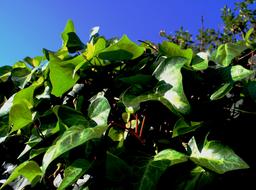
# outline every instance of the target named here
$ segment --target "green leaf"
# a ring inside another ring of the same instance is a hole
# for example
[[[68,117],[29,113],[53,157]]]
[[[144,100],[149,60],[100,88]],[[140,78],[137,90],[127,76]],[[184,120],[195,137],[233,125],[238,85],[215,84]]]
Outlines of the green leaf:
[[[190,110],[190,106],[188,101],[185,95],[183,90],[182,79],[181,69],[187,61],[187,59],[180,57],[173,57],[167,59],[163,62],[160,63],[156,69],[153,74],[156,78],[157,80],[161,82],[163,81],[167,84],[171,86],[172,88],[165,91],[163,97],[170,103],[171,103],[174,108],[179,112],[183,114],[187,114]]]
[[[195,70],[204,70],[208,68],[208,60],[206,58],[202,58],[203,56],[207,56],[207,54],[208,53],[201,52],[194,57],[193,58],[191,64],[192,68]],[[205,53],[206,55],[204,55]]]
[[[187,63],[185,64],[190,64],[191,61],[193,57],[193,53],[192,49],[188,49],[182,50],[180,46],[171,42],[165,41],[159,46],[159,50],[164,56],[171,57],[182,57],[187,59]]]
[[[69,36],[68,38],[68,33],[73,32],[75,32],[75,29],[73,21],[70,19],[69,19],[66,24],[64,31],[63,30],[61,37],[62,35],[63,45],[63,46],[67,47],[66,46],[68,42]]]
[[[167,168],[173,165],[188,161],[188,158],[187,156],[181,153],[171,149],[165,149],[154,156],[154,158],[148,162],[145,168],[145,170],[140,182],[138,190],[144,190],[155,189],[158,181],[161,175],[165,172]]]
[[[172,137],[174,138],[175,137],[186,134],[190,132],[192,132],[196,130],[197,129],[202,126],[202,123],[200,122],[187,122],[182,118],[180,118],[175,124],[173,131]]]
[[[56,115],[59,121],[60,122],[65,125],[65,126],[70,127],[77,125],[81,125],[82,126],[87,127],[89,123],[87,119],[79,112],[74,109],[67,106],[60,106],[58,105],[53,108],[53,111]]]
[[[92,139],[96,138],[100,138],[104,132],[106,130],[107,126],[98,126],[91,128],[86,128],[83,126],[73,126],[65,131],[63,135],[55,142],[57,143],[53,145],[48,149],[43,158],[42,167],[42,169],[44,173],[51,162],[64,153]]]
[[[75,53],[77,51],[84,49],[84,45],[85,46],[75,32],[71,32],[67,33],[67,35],[68,37],[66,47],[67,47],[69,52],[71,53]]]
[[[250,96],[255,103],[256,101],[256,81],[249,81],[248,86],[247,84],[247,89],[249,93]]]
[[[42,172],[40,168],[36,162],[32,161],[26,161],[16,167],[7,180],[1,187],[0,189],[2,189],[8,184],[21,175],[28,179],[32,186],[33,186],[39,181],[41,176],[42,176]]]
[[[239,81],[248,77],[252,74],[254,73],[254,71],[246,69],[243,66],[239,65],[234,65],[236,66],[232,66],[231,69],[231,77],[233,81]]]
[[[191,142],[190,140],[189,145],[192,150],[192,153],[190,157],[191,160],[198,165],[213,171],[219,174],[222,174],[229,171],[240,169],[245,169],[249,168],[249,167],[246,162],[243,161],[240,157],[236,155],[232,149],[227,146],[221,144],[220,142],[216,141],[207,141],[200,153],[199,154],[197,150],[194,154],[193,150],[195,146],[196,148],[197,146],[195,141]]]
[[[106,162],[106,170],[105,177],[110,181],[113,183],[117,183],[122,184],[127,183],[127,179],[131,178],[132,174],[131,168],[125,161],[121,159],[117,156],[107,151]]]
[[[99,53],[99,58],[106,60],[112,61],[125,60],[131,60],[136,58],[140,56],[144,53],[145,48],[139,46],[133,42],[125,35],[123,35],[123,37],[116,43],[108,47]]]
[[[9,116],[9,121],[12,126],[12,128],[11,132],[12,132],[16,131],[26,126],[32,122],[32,114],[25,101],[24,101],[17,104],[13,105],[10,111]]]
[[[29,57],[26,57],[25,56],[24,61],[30,65],[31,66],[35,68],[36,67],[38,67],[43,60],[44,58],[41,56],[37,56],[33,58]]]
[[[90,168],[91,164],[88,160],[82,159],[78,159],[76,160],[64,170],[64,177],[60,185],[57,190],[64,190],[68,187],[74,183]]]
[[[105,98],[103,93],[101,92],[94,96],[90,99],[90,104],[88,110],[88,114],[89,118],[96,122],[98,126],[99,125],[107,125],[107,122],[110,111],[111,108],[109,103],[107,99]]]
[[[233,83],[226,83],[223,85],[210,96],[211,101],[212,100],[215,100],[223,98],[233,87]]]
[[[12,67],[10,66],[4,66],[0,67],[0,84],[2,82],[6,82],[11,74]]]
[[[247,49],[247,47],[242,43],[227,43],[219,46],[216,51],[212,58],[214,62],[221,65],[225,67],[230,65],[233,59],[240,55],[243,51]]]
[[[67,61],[63,61],[55,59],[49,62],[50,74],[50,79],[52,86],[52,91],[51,93],[56,96],[59,97],[61,96],[71,88],[72,88],[79,78],[79,77],[76,73],[73,77],[73,72],[75,68],[76,64],[78,64],[82,61],[84,61],[83,58],[84,57],[78,57],[77,55],[77,57]],[[82,60],[79,59],[81,58]]]
[[[41,154],[46,152],[48,148],[40,148],[38,149],[33,149],[31,150],[29,155],[29,159],[31,159]]]
[[[4,116],[8,114],[13,104],[13,102],[14,96],[17,94],[12,95],[1,107],[0,110],[0,117]]]
[[[201,189],[205,189],[209,186],[206,185],[212,184],[210,183],[214,180],[215,176],[212,172],[206,170],[199,166],[197,166],[197,167],[191,170],[189,175],[187,178],[183,178],[183,179],[176,189],[179,190],[192,190]]]

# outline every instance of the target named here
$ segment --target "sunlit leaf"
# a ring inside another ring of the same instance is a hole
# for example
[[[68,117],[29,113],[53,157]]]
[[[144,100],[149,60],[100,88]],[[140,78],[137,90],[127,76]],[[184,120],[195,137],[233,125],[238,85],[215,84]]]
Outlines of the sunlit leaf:
[[[15,94],[13,95],[1,106],[0,111],[0,117],[1,117],[8,114],[13,104],[13,101]]]
[[[191,61],[193,56],[193,52],[192,49],[180,49],[182,48],[178,45],[174,43],[166,41],[164,41],[159,47],[160,52],[165,56],[170,57],[182,57],[187,59],[187,63],[185,64],[189,64]]]
[[[208,68],[208,60],[203,58],[201,58],[205,55],[201,55],[205,52],[201,52],[201,54],[199,54],[194,57],[193,58],[191,64],[192,68],[195,70],[204,70]]]
[[[66,24],[64,31],[63,30],[61,37],[62,35],[63,45],[64,46],[66,46],[68,41],[68,33],[73,32],[75,32],[75,29],[73,21],[69,19]]]
[[[232,149],[227,146],[221,144],[220,142],[216,141],[208,141],[204,146],[200,153],[199,154],[197,150],[193,152],[193,149],[197,149],[197,146],[195,141],[191,142],[190,140],[189,145],[192,150],[192,155],[191,153],[190,159],[198,165],[213,171],[217,173],[222,174],[229,171],[240,169],[245,169],[249,168],[249,167],[246,162],[245,162],[238,156],[235,153]]]
[[[111,108],[109,103],[107,99],[104,97],[102,93],[98,93],[98,94],[90,99],[90,105],[88,109],[88,115],[91,119],[97,123],[97,125],[106,125],[107,123],[107,121],[110,111]]]
[[[145,170],[140,182],[138,190],[142,190],[155,189],[158,181],[161,175],[165,172],[167,168],[173,165],[188,161],[188,158],[187,156],[181,153],[171,149],[165,149],[154,156],[153,159],[148,162],[145,168]]]
[[[79,77],[76,73],[73,77],[73,72],[75,68],[76,64],[78,64],[82,62],[77,63],[72,60],[67,61],[63,62],[59,60],[52,60],[54,61],[50,61],[49,65],[50,71],[50,79],[52,86],[52,94],[58,97],[60,97],[61,96],[71,88],[72,88],[74,84],[78,81]],[[82,56],[81,59],[83,59]],[[78,61],[80,60],[75,60]]]
[[[32,161],[26,161],[16,167],[7,180],[1,187],[0,189],[2,189],[8,184],[14,180],[19,176],[21,175],[28,179],[32,186],[36,184],[40,179],[41,175],[42,177],[42,172],[40,168],[36,162]]]
[[[59,187],[58,186],[58,190],[64,190],[68,187],[74,183],[88,170],[91,165],[91,163],[87,160],[83,159],[79,159],[77,160],[76,160],[64,170],[64,177]]]
[[[229,66],[234,58],[240,55],[247,47],[242,43],[227,43],[219,46],[216,51],[212,58],[214,62],[221,65],[225,67],[225,66]]]
[[[254,71],[246,69],[243,66],[239,65],[234,65],[236,66],[232,66],[231,69],[231,77],[233,81],[238,81],[246,78],[252,74],[254,73]]]
[[[50,163],[58,157],[62,155],[64,153],[92,139],[96,138],[100,138],[105,130],[106,130],[107,126],[97,126],[92,128],[90,127],[85,128],[84,126],[73,126],[64,132],[64,134],[55,142],[57,143],[53,145],[48,149],[43,158],[42,167],[43,172],[45,172]]]
[[[142,55],[145,49],[144,47],[141,47],[136,44],[129,39],[126,35],[122,35],[124,36],[116,43],[108,47],[99,53],[99,58],[106,60],[112,61],[123,60],[131,60],[136,58]]]

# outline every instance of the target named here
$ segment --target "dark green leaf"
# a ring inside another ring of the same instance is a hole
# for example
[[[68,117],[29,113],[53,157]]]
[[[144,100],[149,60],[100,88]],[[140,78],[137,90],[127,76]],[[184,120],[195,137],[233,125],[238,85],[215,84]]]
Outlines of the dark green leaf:
[[[91,165],[91,163],[87,160],[83,159],[79,159],[77,160],[76,160],[64,170],[64,177],[59,187],[58,186],[58,190],[64,190],[68,187],[74,183],[88,170]]]
[[[182,118],[180,118],[175,124],[173,131],[172,137],[175,137],[186,134],[190,132],[194,131],[203,125],[202,124],[201,122],[187,122]]]
[[[125,35],[118,41],[118,42],[110,46],[99,53],[99,58],[106,60],[112,61],[125,60],[129,60],[134,59],[142,55],[145,49],[145,48],[139,46],[133,42]]]
[[[148,162],[145,168],[145,170],[140,182],[138,190],[144,190],[155,189],[158,181],[161,175],[165,172],[167,168],[173,165],[188,161],[188,156],[174,150],[169,149],[165,149],[154,156],[154,158]]]
[[[65,125],[65,126],[70,127],[77,125],[81,125],[82,126],[87,127],[89,123],[87,119],[79,112],[74,109],[67,106],[55,106],[53,109],[53,110],[57,117],[59,121],[60,122]]]
[[[247,88],[248,91],[250,96],[253,100],[255,103],[256,101],[256,81],[249,81]]]
[[[249,168],[249,167],[246,162],[243,161],[240,157],[236,155],[232,149],[227,146],[223,145],[219,142],[215,141],[207,141],[200,153],[197,151],[198,149],[195,140],[189,142],[189,145],[192,150],[192,155],[191,153],[190,159],[198,165],[213,171],[217,173],[222,174],[229,171],[240,169],[245,169]],[[197,150],[193,151],[193,149],[197,149]]]
[[[10,66],[3,66],[1,67],[0,68],[0,82],[3,82],[7,81],[7,80],[11,74],[12,67]]]
[[[8,184],[21,175],[28,179],[32,186],[36,184],[40,179],[41,175],[42,177],[42,172],[40,168],[36,162],[32,161],[26,161],[16,167],[7,180],[1,187],[0,189],[2,189]]]
[[[68,33],[73,32],[75,32],[75,28],[72,20],[69,19],[66,24],[64,31],[63,30],[61,37],[62,35],[63,45],[65,47],[66,47],[68,40]]]
[[[67,47],[69,52],[71,53],[75,53],[77,51],[84,49],[84,45],[80,39],[76,34],[75,32],[69,32],[68,34],[67,32],[68,38],[66,46]]]
[[[106,130],[107,126],[99,126],[86,128],[83,126],[73,126],[65,131],[63,135],[55,142],[57,143],[53,145],[48,149],[43,158],[42,167],[43,172],[45,172],[50,163],[58,157],[64,153],[92,139],[96,138],[100,138],[104,132]]]
[[[208,68],[208,60],[206,58],[204,59],[201,57],[199,56],[203,56],[203,53],[205,54],[207,53],[202,52],[199,52],[202,54],[197,55],[194,57],[193,58],[191,64],[192,68],[195,70],[204,70]]]

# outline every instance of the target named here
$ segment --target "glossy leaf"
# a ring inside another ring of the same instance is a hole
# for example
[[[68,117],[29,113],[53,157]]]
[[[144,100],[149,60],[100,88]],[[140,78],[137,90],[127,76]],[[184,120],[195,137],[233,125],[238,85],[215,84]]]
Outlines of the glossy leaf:
[[[123,37],[116,43],[108,47],[99,53],[99,58],[106,60],[112,61],[123,60],[131,60],[136,58],[140,56],[144,53],[145,48],[139,46],[133,42],[125,35],[123,35]]]
[[[140,182],[138,190],[142,190],[155,189],[158,181],[161,175],[165,172],[167,168],[173,165],[188,161],[188,158],[187,156],[181,153],[171,149],[165,149],[154,156],[153,159],[148,162],[145,168],[145,170]]]
[[[67,47],[69,52],[71,53],[75,53],[77,51],[84,49],[84,45],[80,39],[76,34],[75,32],[71,32],[67,33],[67,35],[68,37],[66,47]]]
[[[218,47],[215,54],[214,54],[212,58],[216,63],[221,65],[225,67],[230,65],[233,59],[241,54],[247,47],[242,43],[238,44],[240,43],[235,44],[233,43],[225,43],[227,44],[223,44]]]
[[[190,106],[188,101],[184,93],[183,89],[182,78],[181,69],[187,61],[187,59],[180,57],[173,57],[167,59],[159,65],[156,69],[153,74],[159,82],[164,81],[164,82],[172,87],[166,91],[164,93],[163,97],[170,103],[171,103],[174,108],[179,112],[183,114],[187,114],[190,110]]]
[[[79,159],[77,160],[76,160],[64,170],[64,177],[60,185],[57,190],[64,190],[68,187],[72,185],[74,183],[88,170],[91,165],[91,163],[87,160],[83,159]]]
[[[243,161],[240,157],[236,155],[232,149],[227,146],[223,145],[219,142],[215,141],[207,141],[200,153],[196,150],[197,151],[193,151],[194,148],[198,149],[195,140],[189,142],[189,145],[192,150],[192,155],[191,153],[190,159],[198,165],[213,171],[217,173],[222,174],[229,171],[240,169],[245,169],[249,168],[249,167],[246,162]]]
[[[26,161],[16,167],[7,180],[1,187],[0,189],[2,189],[8,184],[14,180],[19,176],[21,175],[28,179],[32,186],[36,184],[40,179],[41,175],[42,177],[42,172],[40,168],[36,162],[32,161]]]
[[[98,93],[98,94],[90,99],[90,104],[88,110],[88,114],[89,118],[96,122],[98,126],[99,125],[107,125],[107,122],[110,111],[111,108],[109,103],[107,99],[104,97],[103,93]]]
[[[212,100],[215,100],[223,98],[233,87],[233,84],[231,83],[226,83],[223,85],[210,96],[211,101]]]
[[[1,67],[0,68],[0,82],[3,82],[7,81],[7,80],[11,74],[12,67],[10,66],[3,66]]]
[[[201,122],[188,122],[186,121],[182,118],[180,118],[175,124],[174,128],[173,129],[172,137],[175,137],[186,134],[190,132],[194,131],[203,125],[202,124]]]
[[[185,64],[190,64],[191,61],[193,56],[193,52],[192,49],[180,49],[182,48],[178,45],[171,42],[165,41],[159,46],[160,53],[161,52],[164,56],[171,57],[182,57],[187,59],[187,63]]]
[[[43,158],[42,167],[43,172],[45,172],[50,163],[58,157],[62,155],[64,153],[92,139],[96,138],[100,138],[104,132],[106,130],[107,126],[99,126],[86,128],[83,126],[73,126],[64,132],[64,134],[57,140],[55,144],[50,147],[45,154]]]

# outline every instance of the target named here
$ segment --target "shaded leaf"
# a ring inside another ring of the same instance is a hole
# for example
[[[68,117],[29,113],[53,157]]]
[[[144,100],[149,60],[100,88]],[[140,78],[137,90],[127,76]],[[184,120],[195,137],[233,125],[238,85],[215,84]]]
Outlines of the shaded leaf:
[[[165,172],[167,168],[173,165],[185,162],[189,159],[187,156],[181,153],[171,149],[165,149],[154,156],[154,158],[148,162],[145,168],[145,170],[140,182],[138,190],[142,190],[155,189],[158,181],[161,175]]]
[[[69,19],[66,24],[64,31],[63,30],[61,37],[62,35],[63,45],[64,46],[66,46],[68,42],[68,33],[73,32],[75,32],[75,29],[73,21],[70,19]]]
[[[57,143],[53,145],[48,149],[43,158],[42,167],[43,172],[45,172],[50,163],[58,157],[64,153],[88,141],[95,138],[100,138],[105,130],[106,130],[107,126],[98,126],[91,128],[86,128],[83,126],[73,126],[65,131],[63,135],[55,142]]]
[[[91,164],[88,160],[82,159],[78,159],[76,160],[64,170],[64,177],[59,187],[58,186],[58,190],[64,190],[68,187],[74,183],[88,170],[91,165]]]
[[[233,83],[226,83],[223,85],[210,96],[211,101],[212,100],[215,100],[223,98],[233,87]]]
[[[172,137],[175,137],[186,134],[190,132],[194,131],[203,125],[202,124],[201,122],[188,122],[186,121],[182,118],[180,118],[175,124],[173,131]]]

